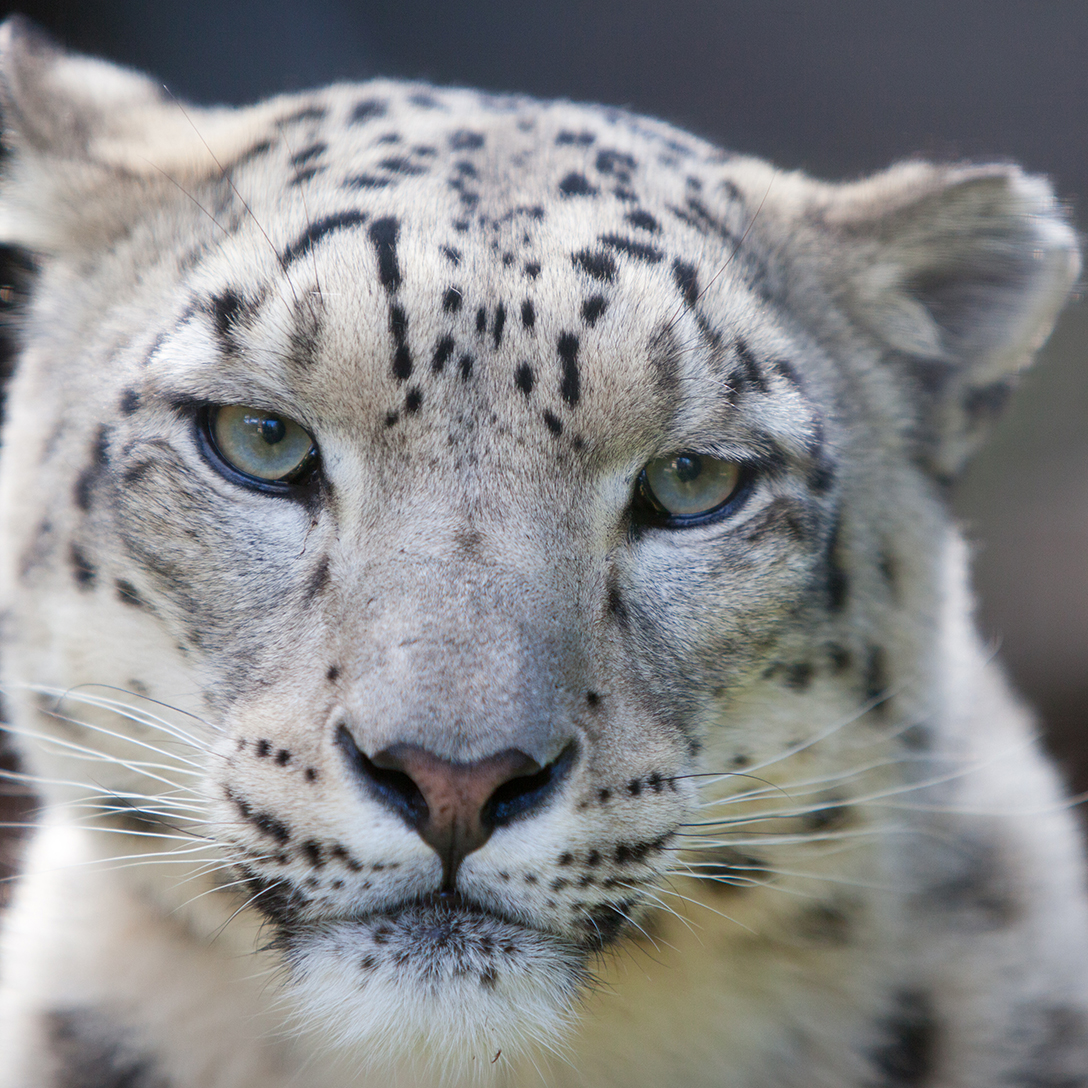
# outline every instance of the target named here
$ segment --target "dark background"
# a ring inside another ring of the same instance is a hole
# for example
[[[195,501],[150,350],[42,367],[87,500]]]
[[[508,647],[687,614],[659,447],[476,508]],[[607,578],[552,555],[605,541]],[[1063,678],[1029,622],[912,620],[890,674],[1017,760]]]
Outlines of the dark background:
[[[18,6],[69,45],[153,72],[181,97],[204,103],[244,103],[262,95],[345,78],[390,75],[624,105],[667,118],[725,145],[829,178],[848,178],[918,153],[941,159],[1013,159],[1050,176],[1083,225],[1088,221],[1088,5],[1080,0],[645,0],[519,2],[512,0],[350,2],[344,0],[266,0],[179,3],[174,0],[69,0]],[[954,504],[975,547],[982,626],[1046,724],[1048,739],[1077,790],[1088,788],[1088,303],[1080,301],[1068,311],[996,434],[957,489]]]

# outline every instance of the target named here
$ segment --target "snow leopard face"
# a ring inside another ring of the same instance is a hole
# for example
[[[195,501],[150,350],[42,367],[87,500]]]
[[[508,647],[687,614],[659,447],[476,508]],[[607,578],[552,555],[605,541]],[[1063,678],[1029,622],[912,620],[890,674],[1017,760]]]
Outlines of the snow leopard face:
[[[1074,241],[1045,184],[1008,167],[901,166],[867,182],[829,186],[724,153],[669,126],[619,111],[387,82],[340,86],[239,111],[184,111],[137,75],[54,53],[8,23],[6,93],[16,155],[3,197],[4,235],[39,252],[42,265],[5,442],[2,489],[4,660],[20,730],[48,738],[26,749],[52,800],[85,803],[89,781],[105,825],[179,834],[211,874],[208,896],[259,922],[302,1014],[334,1035],[392,1051],[428,1045],[481,1053],[558,1032],[608,949],[640,938],[671,898],[736,892],[738,914],[794,930],[812,902],[767,893],[763,874],[807,866],[825,921],[842,903],[820,898],[867,849],[829,861],[828,841],[879,819],[863,802],[883,773],[939,731],[941,694],[928,684],[949,539],[939,491],[1048,327],[1078,269]]]

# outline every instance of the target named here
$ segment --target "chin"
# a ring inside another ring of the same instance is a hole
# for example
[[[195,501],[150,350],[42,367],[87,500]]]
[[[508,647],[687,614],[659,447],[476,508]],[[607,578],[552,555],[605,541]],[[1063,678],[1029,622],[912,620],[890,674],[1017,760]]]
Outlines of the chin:
[[[508,1059],[531,1048],[557,1049],[573,1019],[576,1004],[589,979],[586,964],[591,951],[556,935],[499,916],[460,897],[433,896],[369,915],[285,924],[276,940],[289,969],[289,991],[301,1028],[322,1033],[333,1047],[363,1049],[369,1065],[416,1064],[483,1071],[501,1055]]]

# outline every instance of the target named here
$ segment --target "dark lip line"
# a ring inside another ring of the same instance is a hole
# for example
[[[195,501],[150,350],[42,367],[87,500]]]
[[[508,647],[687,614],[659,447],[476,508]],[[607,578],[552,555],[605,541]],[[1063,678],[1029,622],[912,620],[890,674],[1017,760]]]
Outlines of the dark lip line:
[[[325,923],[349,922],[369,924],[384,920],[394,923],[401,917],[414,910],[437,910],[452,916],[472,915],[546,936],[563,939],[552,930],[528,924],[499,911],[487,907],[459,892],[437,891],[412,898],[402,900],[388,907],[360,913],[343,915],[320,920]]]

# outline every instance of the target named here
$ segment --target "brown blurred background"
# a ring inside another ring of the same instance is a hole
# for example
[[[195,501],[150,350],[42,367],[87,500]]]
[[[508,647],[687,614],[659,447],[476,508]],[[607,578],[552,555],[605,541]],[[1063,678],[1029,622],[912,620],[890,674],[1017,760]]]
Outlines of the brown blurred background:
[[[665,117],[723,144],[828,178],[849,178],[917,153],[941,159],[1013,159],[1050,176],[1082,225],[1088,223],[1088,3],[1080,0],[705,0],[467,0],[457,4],[436,0],[216,0],[58,0],[17,6],[69,45],[151,71],[180,96],[198,101],[241,103],[274,91],[382,74],[619,104]],[[1039,709],[1051,744],[1077,791],[1088,788],[1088,310],[1088,300],[1070,307],[1012,407],[957,489],[955,504],[975,548],[982,625],[1028,699]]]

